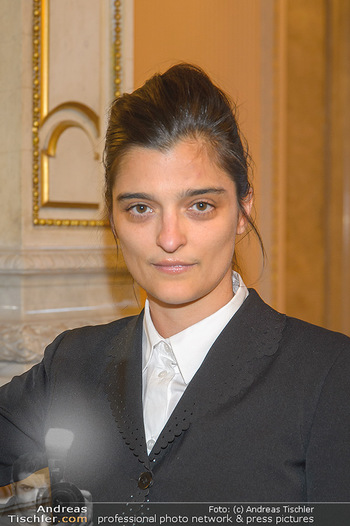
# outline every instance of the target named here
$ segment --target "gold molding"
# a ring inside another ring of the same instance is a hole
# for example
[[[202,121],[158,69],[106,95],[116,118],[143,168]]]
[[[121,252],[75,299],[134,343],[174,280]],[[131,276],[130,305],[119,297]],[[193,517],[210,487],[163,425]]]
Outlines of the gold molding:
[[[121,0],[114,0],[114,7],[115,35],[114,48],[114,84],[115,88],[114,95],[117,99],[121,94],[120,87],[121,89],[121,52],[122,48],[121,41]]]
[[[50,137],[47,149],[42,151],[49,157],[54,157],[56,153],[57,145],[58,140],[61,134],[67,129],[72,127],[76,127],[82,129],[84,133],[88,135],[86,129],[78,123],[71,121],[61,121],[55,128]],[[97,160],[99,159],[99,155],[95,152],[95,159]]]
[[[41,61],[40,65],[41,79],[40,88],[41,86],[41,97],[40,116],[41,120],[46,116],[48,112],[49,98],[48,81],[49,83],[49,18],[50,14],[49,9],[49,0],[41,0],[41,17],[40,21],[41,35]]]
[[[58,140],[64,131],[73,126],[81,129],[89,136],[86,129],[78,122],[66,118],[58,123],[50,135],[46,150],[41,146],[39,132],[42,127],[52,115],[65,110],[74,110],[82,114],[92,125],[98,138],[100,131],[100,124],[98,115],[89,107],[79,102],[71,101],[61,104],[49,111],[49,18],[50,0],[33,0],[33,92],[32,115],[33,164],[32,168],[33,184],[32,210],[33,216],[33,225],[38,226],[108,226],[108,222],[103,220],[76,219],[49,219],[40,217],[40,210],[45,207],[74,209],[78,208],[97,209],[99,205],[95,203],[89,203],[54,201],[49,199],[49,157],[55,155]],[[114,91],[115,97],[120,96],[121,74],[121,0],[115,0],[114,5]],[[95,160],[99,157],[95,151]]]
[[[57,106],[52,110],[48,112],[46,110],[45,116],[41,120],[41,126],[43,126],[46,121],[53,115],[58,112],[66,109],[75,110],[81,113],[87,117],[93,124],[97,134],[99,134],[100,130],[100,120],[98,115],[90,108],[86,105],[82,103],[74,101],[68,101]]]

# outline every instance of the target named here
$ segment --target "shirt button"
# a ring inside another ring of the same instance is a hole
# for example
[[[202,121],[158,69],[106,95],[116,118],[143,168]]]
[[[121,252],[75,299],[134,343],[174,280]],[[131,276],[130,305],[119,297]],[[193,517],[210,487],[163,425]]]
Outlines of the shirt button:
[[[152,482],[152,476],[150,472],[144,472],[139,476],[138,483],[138,487],[143,490],[147,489],[151,484]]]
[[[164,371],[161,371],[158,375],[159,378],[163,378],[167,376],[167,371],[163,370]]]
[[[155,440],[151,439],[150,440],[149,439],[147,443],[147,447],[150,451],[152,449],[155,443]]]

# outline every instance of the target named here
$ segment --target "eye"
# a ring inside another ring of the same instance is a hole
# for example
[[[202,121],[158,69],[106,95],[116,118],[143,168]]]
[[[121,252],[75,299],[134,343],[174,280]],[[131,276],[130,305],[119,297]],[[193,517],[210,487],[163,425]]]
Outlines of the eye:
[[[33,490],[33,487],[28,485],[23,484],[23,485],[20,486],[20,489],[24,492],[29,492]]]
[[[128,208],[128,210],[131,214],[136,215],[143,215],[151,211],[151,208],[148,206],[144,204],[135,204],[137,205],[132,205],[132,206]]]
[[[191,208],[192,209],[197,212],[207,212],[211,211],[214,207],[210,203],[202,201],[199,201],[192,205]]]

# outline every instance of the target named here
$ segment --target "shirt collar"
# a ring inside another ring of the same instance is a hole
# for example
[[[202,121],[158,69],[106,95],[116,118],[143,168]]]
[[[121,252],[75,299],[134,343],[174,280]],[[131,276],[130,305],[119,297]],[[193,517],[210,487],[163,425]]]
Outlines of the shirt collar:
[[[145,345],[143,345],[143,370],[147,367],[155,345],[162,340],[170,344],[176,359],[181,374],[186,384],[188,384],[200,366],[212,345],[227,324],[243,303],[249,293],[239,273],[233,272],[232,279],[234,296],[227,304],[211,315],[180,332],[166,339],[161,337],[155,328],[151,317],[148,299],[145,304],[144,327]]]

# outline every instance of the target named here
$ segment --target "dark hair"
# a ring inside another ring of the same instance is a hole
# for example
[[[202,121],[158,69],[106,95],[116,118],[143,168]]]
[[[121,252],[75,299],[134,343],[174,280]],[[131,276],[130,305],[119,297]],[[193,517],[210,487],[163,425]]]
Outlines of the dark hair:
[[[46,455],[37,453],[38,454],[25,454],[21,456],[16,459],[12,466],[12,482],[17,482],[23,479],[23,475],[25,475],[25,478],[34,473],[48,466]]]
[[[252,190],[248,175],[249,169],[249,156],[247,146],[240,133],[235,115],[237,110],[222,90],[216,87],[201,68],[188,64],[179,64],[172,67],[162,74],[157,74],[152,77],[141,87],[130,94],[126,94],[115,100],[111,106],[104,153],[105,179],[105,197],[108,214],[112,217],[112,191],[119,164],[126,152],[133,146],[138,146],[165,151],[174,146],[179,140],[189,138],[201,140],[210,146],[218,165],[232,178],[235,183],[239,208],[258,237],[263,252],[262,240],[252,218],[246,214],[243,203]]]

